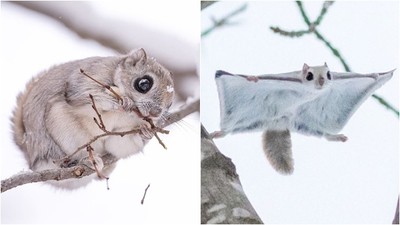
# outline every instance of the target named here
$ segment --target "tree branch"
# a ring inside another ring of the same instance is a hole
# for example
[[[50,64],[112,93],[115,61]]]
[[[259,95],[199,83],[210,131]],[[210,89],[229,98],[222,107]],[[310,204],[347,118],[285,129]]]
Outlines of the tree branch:
[[[247,8],[247,4],[245,4],[236,10],[232,12],[223,18],[218,20],[213,20],[214,23],[213,26],[207,29],[201,33],[201,37],[203,37],[207,35],[216,29],[225,25],[226,25],[230,24],[229,19],[230,19],[236,15],[242,12]]]
[[[32,171],[20,173],[1,181],[1,191],[2,193],[10,189],[29,183],[41,182],[51,180],[56,180],[56,181],[74,178],[79,178],[93,174],[96,171],[84,165],[79,165],[75,167],[55,169],[45,170],[37,172],[32,172]],[[107,154],[100,158],[102,158],[105,167],[109,166],[117,161],[115,157],[110,154]]]
[[[16,1],[10,3],[15,4],[42,14],[57,21],[82,38],[93,40],[104,46],[112,49],[120,53],[125,54],[133,49],[143,48],[174,74],[173,78],[176,92],[176,96],[180,99],[187,99],[192,93],[188,92],[186,86],[188,80],[198,79],[197,72],[197,60],[196,56],[197,50],[189,43],[171,34],[149,28],[137,23],[130,21],[119,20],[114,18],[105,17],[95,11],[89,3],[77,1],[72,2],[64,1],[56,2],[48,1],[44,2],[38,1]]]
[[[9,178],[5,179],[1,181],[1,191],[2,193],[8,190],[28,183],[41,182],[45,181],[54,180],[58,181],[73,178],[79,178],[93,174],[95,171],[88,167],[84,165],[79,165],[73,167],[47,170],[36,172],[26,172],[15,175]],[[168,117],[165,123],[160,126],[165,127],[182,119],[188,115],[194,112],[199,111],[199,104],[200,100],[198,99],[183,107],[175,112],[171,113]],[[118,161],[115,157],[110,154],[107,154],[101,157],[103,161],[105,167],[112,165]]]
[[[202,10],[208,7],[217,2],[218,1],[201,1],[201,10]]]
[[[142,47],[151,52],[154,57],[162,64],[179,75],[196,74],[196,64],[195,49],[192,49],[187,43],[172,35],[155,30],[150,29],[139,24],[111,18],[104,17],[96,12],[88,3],[82,2],[23,2],[11,2],[19,5],[47,16],[61,23],[81,37],[85,39],[92,39],[105,46],[124,54],[133,49]],[[171,54],[167,52],[176,52],[177,49],[185,49],[185,51],[180,51],[179,54]],[[149,37],[156,37],[157,44],[154,43],[154,39]]]
[[[263,223],[243,191],[235,166],[230,159],[223,155],[218,149],[203,126],[201,128],[201,151],[202,155],[201,164],[201,223],[203,224],[207,223],[246,224],[261,224]]]
[[[196,100],[189,102],[188,101],[185,105],[175,112],[170,114],[166,117],[166,121],[162,125],[162,127],[165,127],[170,125],[173,123],[177,122],[188,115],[192,113],[200,110],[200,99],[196,99]]]

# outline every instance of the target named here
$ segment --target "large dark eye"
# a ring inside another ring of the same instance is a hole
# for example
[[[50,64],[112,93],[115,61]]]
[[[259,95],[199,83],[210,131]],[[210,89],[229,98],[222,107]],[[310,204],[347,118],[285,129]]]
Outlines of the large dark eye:
[[[329,70],[327,73],[327,76],[328,80],[331,80],[331,75]]]
[[[308,81],[314,80],[313,79],[313,73],[309,72],[308,71],[306,78]]]
[[[142,77],[135,80],[134,84],[134,88],[139,92],[144,94],[145,93],[146,93],[151,89],[153,84],[153,80],[150,76],[146,75]]]

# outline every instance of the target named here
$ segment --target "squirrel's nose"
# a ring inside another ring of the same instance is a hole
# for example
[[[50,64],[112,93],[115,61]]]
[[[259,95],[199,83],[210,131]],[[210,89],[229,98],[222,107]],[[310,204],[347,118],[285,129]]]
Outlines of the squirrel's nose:
[[[149,111],[150,116],[155,117],[159,117],[161,115],[162,111],[163,110],[159,107],[153,107],[150,111],[150,113]]]
[[[322,86],[323,85],[325,81],[324,77],[320,76],[318,80],[318,83]]]

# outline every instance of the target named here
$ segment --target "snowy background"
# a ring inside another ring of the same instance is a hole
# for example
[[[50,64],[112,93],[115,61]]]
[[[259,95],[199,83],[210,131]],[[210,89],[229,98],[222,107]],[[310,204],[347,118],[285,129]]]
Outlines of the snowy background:
[[[40,183],[24,185],[1,194],[1,223],[39,223],[43,224],[74,223],[82,224],[95,223],[119,224],[124,223],[180,223],[191,224],[198,223],[200,211],[200,175],[199,114],[188,117],[183,121],[169,127],[170,135],[160,135],[168,148],[167,152],[153,139],[143,153],[118,162],[117,168],[111,175],[109,183],[111,189],[107,192],[105,182],[97,181],[92,183],[85,188],[70,192],[57,190],[50,186]],[[1,2],[1,69],[2,79],[0,116],[1,158],[1,179],[7,178],[21,171],[29,169],[21,153],[13,142],[11,136],[9,119],[15,104],[17,94],[24,89],[25,83],[34,75],[55,64],[86,57],[115,55],[117,53],[90,40],[83,40],[59,23],[42,15],[9,3]],[[200,19],[199,2],[157,2],[157,8],[154,1],[143,1],[139,4],[112,1],[108,2],[90,2],[91,8],[102,16],[140,24],[148,28],[167,33],[187,43],[189,49],[193,54],[192,62],[198,61],[199,31]],[[139,204],[145,189],[151,182],[144,204]],[[191,88],[194,97],[198,96],[198,85]],[[177,101],[176,108],[184,103]],[[177,51],[168,54],[178,54]]]
[[[329,142],[324,139],[304,136],[292,133],[293,156],[295,163],[294,175],[284,176],[274,171],[267,161],[261,147],[261,132],[231,135],[214,141],[221,152],[232,159],[236,166],[244,189],[249,199],[265,223],[391,223],[394,215],[399,189],[399,119],[370,97],[357,111],[342,131],[350,139],[345,143]],[[284,2],[249,2],[246,10],[229,21],[233,23],[216,30],[201,39],[201,122],[209,132],[219,130],[219,104],[214,77],[215,71],[219,69],[242,74],[254,74],[277,73],[301,70],[303,63],[310,65],[321,65],[326,61],[332,71],[345,71],[340,62],[322,42],[316,39],[315,34],[292,39],[275,34],[268,27],[275,26],[288,30],[305,30],[306,26],[295,2]],[[393,78],[376,92],[399,109],[399,2],[361,2],[337,2],[332,5],[318,29],[334,46],[338,48],[353,71],[361,73],[388,71],[397,68]],[[217,3],[202,11],[202,31],[212,26],[212,18],[219,19],[242,6],[244,2],[224,2]],[[312,22],[318,16],[323,2],[309,1],[303,4]]]

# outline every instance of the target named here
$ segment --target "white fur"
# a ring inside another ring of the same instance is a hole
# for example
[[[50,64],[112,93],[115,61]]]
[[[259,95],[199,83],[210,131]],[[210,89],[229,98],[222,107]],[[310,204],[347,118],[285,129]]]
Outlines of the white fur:
[[[232,133],[262,130],[282,130],[287,129],[308,135],[321,136],[327,134],[335,134],[341,130],[362,102],[392,77],[393,71],[381,73],[377,77],[370,74],[342,73],[331,72],[332,80],[326,80],[322,88],[318,89],[315,85],[307,85],[306,81],[296,82],[267,79],[261,79],[256,82],[252,82],[240,76],[234,75],[227,75],[217,76],[216,81],[220,100],[221,118],[221,130],[225,133]],[[262,76],[273,76],[289,78],[300,78],[302,71],[289,72],[291,73],[266,75]],[[317,74],[325,70],[326,66],[308,68]],[[347,75],[350,79],[345,79]]]
[[[290,174],[294,171],[291,146],[290,131],[298,132],[306,135],[323,136],[328,140],[345,142],[348,138],[342,134],[337,134],[345,125],[357,109],[374,91],[380,87],[392,77],[393,71],[378,74],[330,73],[327,65],[311,67],[304,63],[303,70],[280,74],[264,75],[257,77],[231,74],[223,71],[216,71],[216,81],[220,100],[221,118],[221,130],[211,133],[212,137],[221,137],[229,133],[247,132],[264,130],[263,137],[263,149],[270,163],[274,169],[283,174]]]
[[[173,99],[173,84],[171,73],[152,59],[148,59],[144,49],[134,50],[128,55],[105,57],[94,57],[68,62],[51,68],[41,73],[27,84],[26,89],[17,99],[17,105],[12,120],[15,143],[20,147],[32,170],[36,171],[80,164],[93,166],[86,150],[82,149],[76,154],[72,155],[75,151],[86,144],[96,136],[105,133],[94,121],[93,117],[100,121],[92,105],[90,94],[93,98],[98,112],[101,116],[107,131],[122,132],[135,129],[138,133],[129,134],[124,136],[110,136],[102,137],[89,145],[93,148],[94,158],[97,164],[97,168],[105,174],[112,172],[113,166],[103,169],[103,163],[100,156],[109,153],[118,158],[124,158],[141,151],[151,136],[148,129],[150,124],[142,118],[148,116],[152,111],[151,118],[155,124],[163,116]],[[66,188],[73,188],[86,185],[95,175],[80,179],[75,179],[59,182],[51,182],[58,186]],[[154,84],[144,93],[138,90],[133,84],[146,75],[152,77]],[[114,94],[89,78],[90,77],[112,88],[124,101],[117,100]],[[70,155],[70,160],[65,163],[62,159]]]

